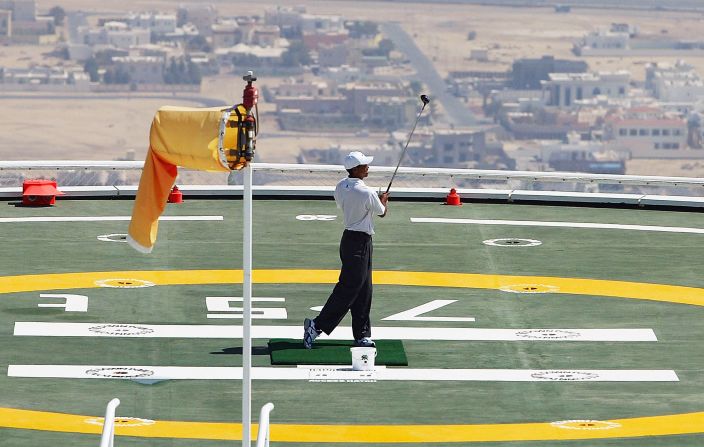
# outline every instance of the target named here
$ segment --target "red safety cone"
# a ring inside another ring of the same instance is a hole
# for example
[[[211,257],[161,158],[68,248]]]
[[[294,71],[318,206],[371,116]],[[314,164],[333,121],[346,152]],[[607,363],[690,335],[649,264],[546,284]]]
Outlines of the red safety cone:
[[[23,202],[23,206],[51,206],[55,204],[56,195],[61,195],[65,194],[57,189],[57,182],[52,180],[36,179],[27,179],[23,181],[23,190],[22,194]]]
[[[460,196],[457,193],[455,188],[452,188],[446,198],[446,200],[445,204],[447,205],[456,206],[460,206],[462,205]]]
[[[181,191],[179,190],[177,186],[174,186],[168,197],[168,203],[182,203],[183,201],[183,195]]]

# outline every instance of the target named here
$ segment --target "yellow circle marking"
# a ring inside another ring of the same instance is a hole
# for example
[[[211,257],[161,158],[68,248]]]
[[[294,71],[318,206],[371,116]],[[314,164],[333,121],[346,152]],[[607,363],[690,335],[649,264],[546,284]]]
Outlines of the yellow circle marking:
[[[461,425],[313,425],[273,424],[270,429],[272,442],[381,443],[428,443],[594,439],[674,435],[704,433],[704,412],[608,420],[620,426],[607,430],[566,430],[547,423]],[[704,306],[704,289],[670,285],[589,279],[429,272],[374,271],[374,283],[378,285],[393,285],[493,289],[519,284],[548,284],[558,287],[560,293],[635,299]],[[0,277],[0,294],[63,289],[96,288],[96,281],[119,277],[136,278],[159,285],[231,284],[243,282],[242,270],[186,270],[182,271],[130,271],[90,272]],[[116,434],[141,437],[239,440],[241,424],[225,423],[170,421],[155,421],[153,425],[136,427],[116,427]],[[5,408],[0,408],[0,427],[78,433],[100,433],[100,427],[85,423],[89,416]],[[338,270],[256,270],[252,276],[253,282],[263,284],[303,283],[308,284],[329,284],[337,282]],[[256,423],[251,431],[256,434]]]
[[[520,284],[548,284],[558,288],[560,294],[571,294],[635,299],[704,306],[704,289],[692,287],[633,282],[575,278],[497,275],[461,273],[427,272],[375,271],[372,276],[376,285],[396,285],[460,288],[499,289]],[[183,270],[179,271],[118,271],[10,276],[0,277],[0,293],[26,292],[65,289],[96,288],[95,282],[118,277],[126,277],[151,282],[157,285],[231,284],[243,282],[242,270]],[[285,284],[291,283],[304,284],[333,284],[338,280],[339,270],[257,270],[253,272],[253,283]]]

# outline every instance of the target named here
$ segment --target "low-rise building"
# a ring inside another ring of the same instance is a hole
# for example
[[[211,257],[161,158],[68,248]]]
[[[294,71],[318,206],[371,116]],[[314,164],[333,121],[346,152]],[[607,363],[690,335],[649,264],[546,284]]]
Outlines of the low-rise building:
[[[343,164],[344,158],[350,152],[355,151],[359,151],[369,156],[374,157],[374,164],[381,166],[390,166],[396,163],[402,149],[397,146],[389,144],[382,144],[378,145],[370,144],[336,144],[325,148],[303,149],[299,152],[298,163],[304,163],[327,164],[339,165]]]
[[[104,23],[102,27],[98,28],[86,28],[82,27],[78,30],[82,43],[92,46],[99,45],[110,46],[121,49],[128,49],[133,46],[149,44],[151,41],[151,32],[147,29],[138,28],[132,29],[126,23],[118,21],[109,21]]]
[[[262,47],[254,45],[249,45],[241,43],[232,47],[215,49],[215,53],[219,62],[225,65],[246,63],[247,64],[253,64],[259,67],[271,67],[280,65],[282,61],[282,57],[288,48],[284,47]]]
[[[513,89],[524,90],[541,90],[541,81],[549,80],[549,73],[583,73],[587,71],[588,67],[585,61],[556,59],[552,56],[547,55],[537,59],[518,59],[512,64],[512,68],[510,76],[510,85]]]
[[[241,42],[242,38],[241,34],[242,32],[237,22],[233,20],[229,20],[216,23],[211,26],[212,44],[212,48],[227,48],[232,47]]]
[[[542,163],[546,163],[549,168],[554,171],[599,173],[600,174],[625,174],[625,161],[630,158],[629,152],[619,152],[608,149],[603,141],[582,141],[579,134],[570,132],[567,136],[567,142],[542,142],[540,149],[540,159]]]
[[[173,33],[177,27],[177,18],[175,14],[171,14],[150,12],[144,12],[140,13],[135,13],[127,15],[127,24],[132,28],[137,28],[148,29],[154,34],[158,35],[162,34]]]
[[[371,96],[366,99],[369,105],[367,114],[364,121],[369,127],[382,128],[394,130],[404,126],[408,122],[413,120],[416,112],[417,102],[414,98],[395,96]]]
[[[76,66],[72,67],[58,67],[37,66],[29,68],[0,68],[0,90],[61,91],[88,91],[90,87],[90,80],[88,76],[81,67]]]
[[[604,132],[604,138],[609,144],[609,148],[617,150],[628,150],[633,158],[657,158],[661,156],[668,157],[687,149],[687,143],[688,129],[686,119],[674,116],[667,116],[660,109],[647,107],[638,107],[619,113],[615,113],[607,117]]]
[[[693,66],[680,60],[674,64],[666,63],[661,63],[649,64],[646,68],[646,88],[652,91],[654,96],[661,101],[668,102],[682,102],[693,103],[704,98],[704,82],[699,74],[695,71]]]
[[[318,50],[318,64],[322,67],[339,67],[348,64],[348,59],[350,51],[347,45],[343,44],[337,44],[335,45],[321,45]]]
[[[580,172],[600,174],[606,174],[621,175],[625,174],[626,168],[626,160],[614,151],[598,151],[580,150],[570,150],[556,151],[552,153],[547,161],[551,170],[565,172]]]
[[[479,159],[484,150],[485,142],[485,135],[484,130],[476,129],[458,129],[456,130],[439,130],[434,133],[432,148],[433,158],[433,165],[439,167],[455,167],[459,168],[476,167],[476,163]]]
[[[130,79],[130,83],[139,84],[160,84],[164,82],[164,58],[152,56],[126,56],[124,57],[113,57],[111,61],[119,67],[122,67],[129,75]]]
[[[407,96],[407,87],[400,82],[367,81],[367,82],[348,83],[339,87],[340,92],[349,99],[351,107],[351,113],[358,116],[368,116],[370,105],[368,98],[373,96],[376,97],[400,97]]]
[[[630,73],[626,71],[616,72],[580,73],[549,73],[549,80],[541,82],[545,99],[545,104],[549,106],[562,107],[571,107],[578,101],[592,98],[602,95],[611,98],[627,98],[629,91]]]
[[[578,55],[587,55],[591,52],[597,52],[600,50],[626,50],[630,48],[630,36],[628,32],[614,31],[601,28],[589,33],[580,41],[574,45],[574,52]]]
[[[281,37],[280,28],[276,25],[258,25],[253,32],[252,39],[252,43],[258,45],[266,47],[269,46],[275,46]]]
[[[300,15],[301,21],[301,31],[304,33],[330,33],[334,34],[343,33],[347,31],[344,26],[344,20],[341,16],[331,15],[316,15],[304,13]]]

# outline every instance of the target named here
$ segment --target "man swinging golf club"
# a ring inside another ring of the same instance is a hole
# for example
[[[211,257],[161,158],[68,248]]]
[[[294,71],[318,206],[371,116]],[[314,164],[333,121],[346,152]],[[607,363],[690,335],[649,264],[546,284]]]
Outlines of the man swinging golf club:
[[[388,191],[378,196],[375,192],[365,185],[363,181],[368,175],[368,165],[374,158],[355,151],[348,154],[344,159],[344,166],[349,175],[338,183],[335,189],[334,196],[337,206],[343,210],[345,227],[340,244],[340,257],[342,265],[338,281],[319,315],[313,319],[305,318],[303,342],[306,349],[311,349],[316,338],[323,332],[329,335],[339,324],[346,314],[351,310],[353,335],[356,346],[371,347],[375,345],[371,338],[370,312],[372,300],[372,255],[373,215],[384,217],[387,212]]]

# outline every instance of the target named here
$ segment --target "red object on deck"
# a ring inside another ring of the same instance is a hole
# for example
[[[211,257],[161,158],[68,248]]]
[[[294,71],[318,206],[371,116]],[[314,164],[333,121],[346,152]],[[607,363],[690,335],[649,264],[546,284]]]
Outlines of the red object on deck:
[[[446,199],[446,203],[447,205],[456,206],[460,206],[462,205],[460,196],[457,193],[455,188],[452,188],[450,192],[447,196]]]
[[[22,202],[24,206],[50,206],[55,204],[56,195],[61,195],[65,194],[57,189],[57,182],[52,180],[36,179],[28,179],[23,182]]]
[[[183,195],[181,191],[179,190],[177,186],[174,186],[168,197],[168,203],[182,203],[183,201]]]

